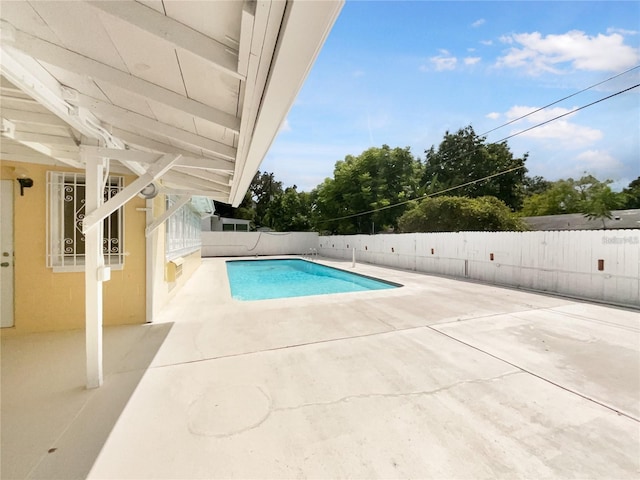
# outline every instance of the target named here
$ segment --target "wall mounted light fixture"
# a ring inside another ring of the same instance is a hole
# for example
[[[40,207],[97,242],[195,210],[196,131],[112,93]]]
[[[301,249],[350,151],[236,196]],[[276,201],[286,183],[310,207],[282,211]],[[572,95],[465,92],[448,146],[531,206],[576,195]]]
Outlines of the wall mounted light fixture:
[[[27,170],[23,168],[16,168],[15,173],[16,178],[20,186],[20,195],[24,197],[24,188],[31,188],[34,184],[33,179],[29,177],[29,174]]]

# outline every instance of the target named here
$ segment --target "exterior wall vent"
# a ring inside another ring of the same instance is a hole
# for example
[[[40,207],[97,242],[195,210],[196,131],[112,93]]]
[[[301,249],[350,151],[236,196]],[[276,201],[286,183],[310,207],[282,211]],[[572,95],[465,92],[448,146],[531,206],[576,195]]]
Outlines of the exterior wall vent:
[[[184,259],[181,257],[176,258],[170,261],[166,264],[166,281],[171,283],[174,282],[182,275]]]

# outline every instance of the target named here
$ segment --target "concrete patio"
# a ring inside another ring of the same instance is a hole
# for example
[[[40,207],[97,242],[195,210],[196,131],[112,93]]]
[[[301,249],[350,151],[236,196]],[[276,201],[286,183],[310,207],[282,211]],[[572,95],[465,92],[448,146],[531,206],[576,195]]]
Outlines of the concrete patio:
[[[640,474],[640,317],[639,312],[533,293],[360,264],[355,271],[404,284],[401,289],[241,303],[230,298],[223,258],[206,260],[153,325],[105,328],[105,382],[103,388],[85,391],[83,331],[2,337],[2,478],[534,478],[638,478]],[[323,263],[351,270],[351,263],[321,259]]]

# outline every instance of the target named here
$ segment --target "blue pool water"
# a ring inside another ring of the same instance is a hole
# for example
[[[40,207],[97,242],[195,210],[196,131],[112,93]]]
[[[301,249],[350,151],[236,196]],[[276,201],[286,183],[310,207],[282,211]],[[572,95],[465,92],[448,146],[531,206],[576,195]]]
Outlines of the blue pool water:
[[[340,270],[300,259],[286,259],[284,260],[235,260],[226,262],[232,297],[239,300],[258,300],[363,291],[396,288],[400,285]]]

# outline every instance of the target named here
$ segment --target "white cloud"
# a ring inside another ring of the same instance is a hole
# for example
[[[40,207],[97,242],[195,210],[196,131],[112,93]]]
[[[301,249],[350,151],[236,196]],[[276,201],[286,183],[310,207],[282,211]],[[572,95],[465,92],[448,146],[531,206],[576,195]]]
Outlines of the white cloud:
[[[603,135],[601,131],[587,126],[579,125],[569,120],[577,114],[569,114],[564,117],[521,134],[517,137],[551,142],[564,149],[583,148],[601,139]],[[522,120],[528,125],[522,125],[512,130],[511,135],[518,132],[568,113],[573,109],[557,107],[545,109],[530,115]],[[521,106],[514,106],[505,113],[507,119],[514,120],[535,111],[539,107]]]
[[[484,45],[489,46],[493,45],[493,41],[491,40],[483,40],[479,42]]]
[[[481,57],[465,57],[464,60],[465,65],[474,65],[481,61]]]
[[[512,120],[528,115],[525,120],[526,121],[531,124],[536,124],[550,120],[561,115],[564,115],[576,108],[561,108],[563,107],[546,108],[535,113],[531,114],[533,112],[539,109],[539,107],[523,106],[516,105],[510,108],[505,114],[508,119]],[[563,118],[569,118],[576,114],[570,114]]]
[[[441,71],[452,70],[456,68],[457,62],[457,57],[453,56],[446,50],[440,50],[440,55],[432,57],[428,60],[434,65],[436,71]]]
[[[617,33],[624,35],[637,35],[639,32],[636,30],[628,30],[620,28],[608,28],[607,31],[608,34]]]
[[[602,132],[599,130],[569,122],[565,119],[561,119],[554,122],[531,130],[519,135],[520,138],[527,138],[546,141],[552,141],[564,149],[568,149],[583,148],[594,143],[602,138]],[[516,129],[511,132],[514,133],[522,129]]]
[[[501,42],[512,45],[516,44],[520,46],[510,48],[507,54],[497,60],[497,66],[501,67],[525,69],[529,74],[535,75],[545,72],[560,73],[569,66],[576,70],[599,71],[618,71],[632,66],[640,62],[640,53],[638,49],[624,44],[624,38],[618,32],[607,35],[590,36],[581,31],[574,30],[563,34],[542,36],[539,32],[516,34],[502,37]]]
[[[486,20],[481,18],[472,23],[472,27],[476,28],[482,25],[486,22]]]
[[[497,112],[492,112],[488,114],[484,117],[494,120],[499,119],[501,116],[501,114]]]
[[[291,132],[292,130],[288,119],[287,117],[281,125],[279,131],[279,133]]]
[[[618,171],[623,166],[621,162],[605,151],[597,150],[587,150],[576,156],[576,167],[581,169],[581,171],[586,171],[592,173],[601,173]]]

